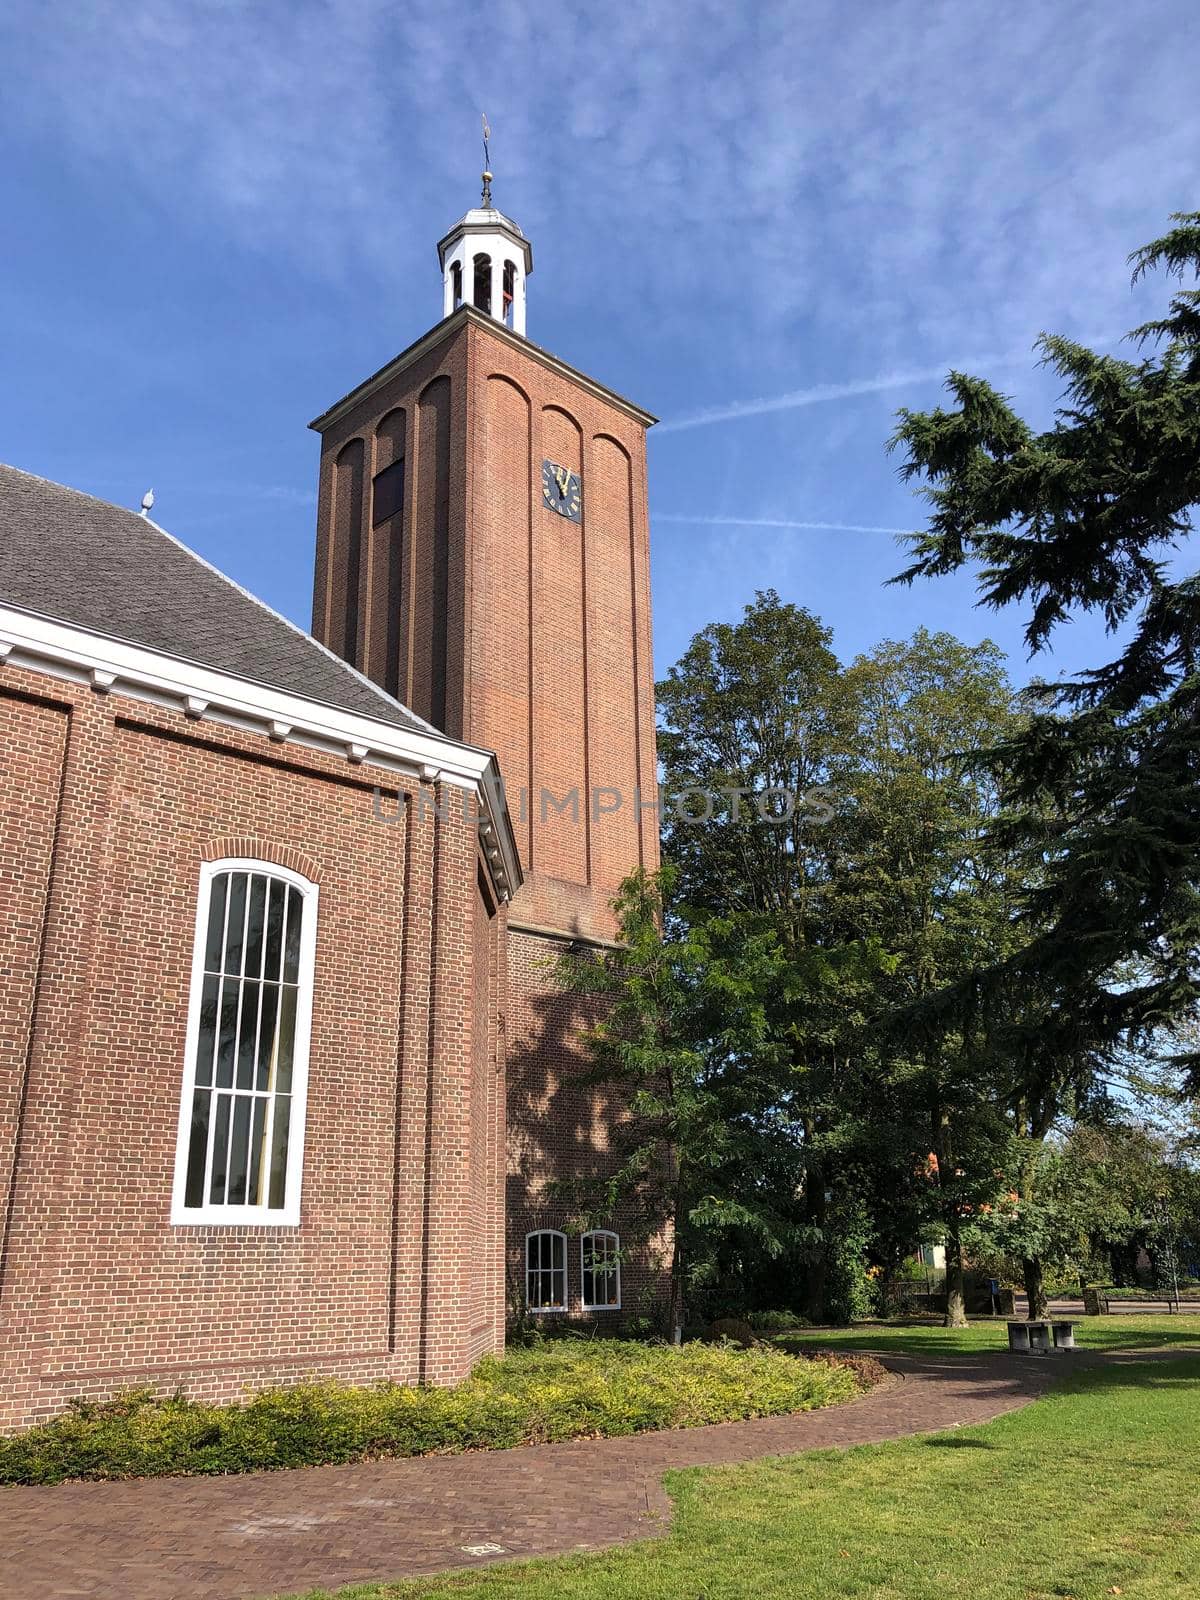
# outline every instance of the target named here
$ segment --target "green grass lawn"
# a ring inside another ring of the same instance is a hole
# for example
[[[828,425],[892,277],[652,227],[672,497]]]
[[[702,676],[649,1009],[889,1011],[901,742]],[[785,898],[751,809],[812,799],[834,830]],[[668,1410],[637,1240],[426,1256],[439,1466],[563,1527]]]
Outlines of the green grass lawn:
[[[946,1329],[934,1320],[913,1319],[902,1322],[863,1322],[847,1328],[823,1328],[801,1329],[776,1335],[776,1341],[788,1349],[826,1347],[858,1351],[929,1353],[948,1351],[974,1351],[1007,1348],[1007,1327],[1004,1319],[975,1321],[965,1329]],[[1080,1318],[1076,1330],[1076,1343],[1089,1348],[1116,1350],[1178,1345],[1200,1347],[1200,1315],[1163,1313],[1127,1314]]]
[[[1080,1372],[1039,1402],[983,1426],[841,1452],[821,1452],[727,1468],[670,1473],[666,1480],[677,1507],[670,1535],[602,1555],[499,1566],[438,1579],[341,1591],[341,1600],[413,1600],[419,1596],[537,1600],[945,1600],[1093,1600],[1119,1593],[1131,1600],[1179,1600],[1200,1593],[1200,1492],[1195,1453],[1200,1436],[1200,1357]]]

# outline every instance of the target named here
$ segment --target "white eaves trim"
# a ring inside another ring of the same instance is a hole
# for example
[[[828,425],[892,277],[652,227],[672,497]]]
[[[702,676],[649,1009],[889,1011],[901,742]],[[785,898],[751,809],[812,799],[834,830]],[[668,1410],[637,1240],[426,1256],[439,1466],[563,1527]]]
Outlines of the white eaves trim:
[[[179,711],[191,721],[208,720],[260,733],[274,742],[290,742],[346,758],[350,762],[455,786],[478,796],[482,830],[500,858],[488,862],[502,898],[509,898],[523,879],[495,755],[430,732],[400,726],[262,685],[161,652],[0,604],[0,666],[19,666],[90,685],[96,692],[121,694]]]

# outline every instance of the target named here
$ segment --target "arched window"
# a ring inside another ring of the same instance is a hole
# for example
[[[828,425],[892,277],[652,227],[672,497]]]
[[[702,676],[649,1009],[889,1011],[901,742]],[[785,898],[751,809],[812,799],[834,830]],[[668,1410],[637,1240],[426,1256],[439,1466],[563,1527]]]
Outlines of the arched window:
[[[619,1310],[621,1305],[620,1280],[620,1241],[617,1233],[607,1230],[596,1230],[583,1235],[581,1242],[581,1263],[582,1305],[585,1310]]]
[[[566,1281],[566,1239],[564,1234],[553,1230],[542,1230],[526,1234],[526,1301],[528,1310],[532,1312],[566,1311],[567,1306]]]
[[[462,288],[462,262],[454,261],[450,266],[452,297],[452,308],[457,308],[462,302],[463,295]]]
[[[298,1224],[318,891],[316,885],[297,873],[265,862],[229,859],[205,864],[201,870],[172,1212],[175,1224],[217,1223]]]
[[[513,327],[515,282],[516,267],[512,261],[505,261],[503,268],[503,315],[502,319],[507,326]]]
[[[485,252],[474,256],[473,305],[486,314],[491,314],[491,259]]]

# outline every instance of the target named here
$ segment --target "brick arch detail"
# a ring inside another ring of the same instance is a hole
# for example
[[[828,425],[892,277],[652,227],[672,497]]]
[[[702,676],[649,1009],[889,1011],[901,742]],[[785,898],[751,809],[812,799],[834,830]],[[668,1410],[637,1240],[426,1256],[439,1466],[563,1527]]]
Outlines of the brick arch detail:
[[[543,417],[549,414],[554,414],[560,416],[568,422],[580,438],[581,447],[584,434],[584,430],[578,419],[568,410],[564,406],[554,403],[546,403],[542,408]]]
[[[532,406],[532,401],[529,392],[518,382],[508,374],[498,371],[489,371],[487,375],[487,382],[501,384],[515,391],[525,402],[527,406]]]
[[[250,836],[223,836],[206,842],[201,849],[201,859],[207,863],[225,858],[242,858],[256,860],[286,868],[300,874],[312,882],[319,883],[321,876],[320,864],[314,858],[297,848]]]
[[[627,462],[631,462],[632,458],[627,447],[612,433],[601,431],[595,433],[592,438],[593,444],[603,442],[613,445]]]

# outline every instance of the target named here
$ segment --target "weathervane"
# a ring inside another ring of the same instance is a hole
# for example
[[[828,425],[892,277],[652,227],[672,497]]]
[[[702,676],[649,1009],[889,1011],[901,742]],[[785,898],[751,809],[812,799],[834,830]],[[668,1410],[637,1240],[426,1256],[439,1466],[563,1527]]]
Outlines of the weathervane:
[[[492,205],[491,192],[491,182],[493,174],[490,169],[490,161],[489,144],[491,133],[486,114],[481,113],[484,160],[484,169],[482,173],[483,188],[482,193],[482,206],[486,209],[491,209]]]

